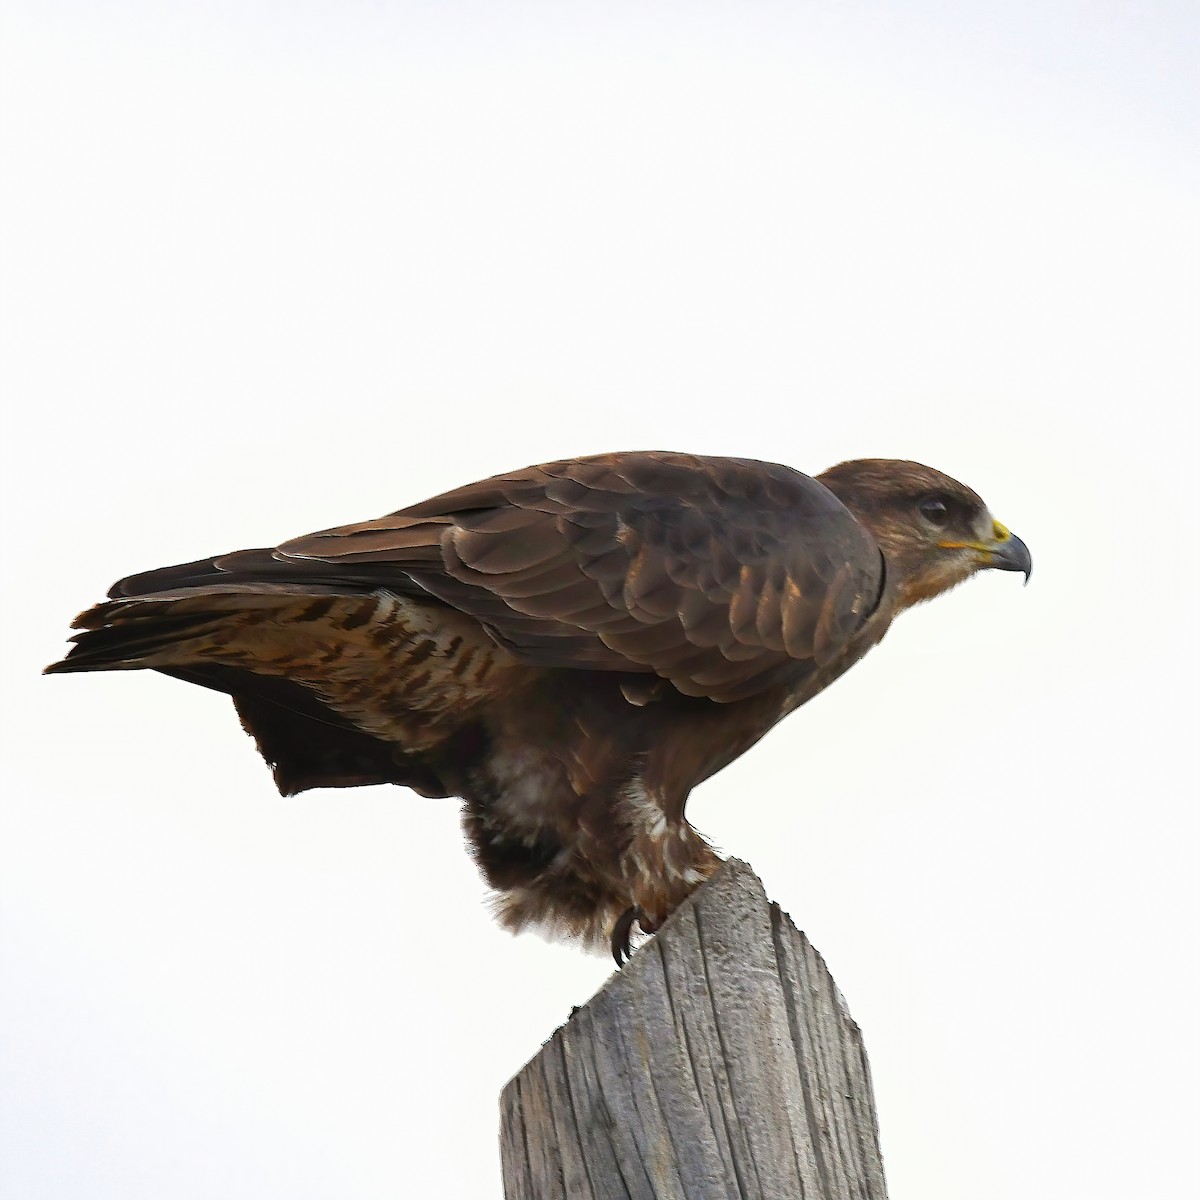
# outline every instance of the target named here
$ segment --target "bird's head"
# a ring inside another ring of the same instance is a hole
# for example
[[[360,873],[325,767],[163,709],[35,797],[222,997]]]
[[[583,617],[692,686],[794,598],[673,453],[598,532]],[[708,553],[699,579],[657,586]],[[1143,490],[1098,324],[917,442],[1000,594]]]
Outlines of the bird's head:
[[[1022,571],[1028,581],[1032,562],[1027,546],[991,515],[981,498],[969,488],[933,468],[904,460],[866,459],[840,463],[817,477],[874,535],[884,555],[900,609],[936,596],[984,569]]]

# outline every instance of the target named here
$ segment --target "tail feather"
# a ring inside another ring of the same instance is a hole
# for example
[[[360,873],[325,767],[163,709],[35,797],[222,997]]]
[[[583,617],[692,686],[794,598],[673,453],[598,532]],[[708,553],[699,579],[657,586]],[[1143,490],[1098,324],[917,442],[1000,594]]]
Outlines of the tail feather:
[[[284,607],[299,605],[302,621],[306,599],[318,605],[327,597],[367,597],[383,589],[394,594],[414,595],[430,603],[429,594],[392,559],[380,563],[327,561],[265,548],[244,550],[131,575],[112,585],[108,600],[94,606],[77,617],[72,627],[81,630],[67,656],[46,668],[46,674],[179,666],[188,662],[185,643],[217,631],[220,623],[234,616],[247,628]],[[438,560],[437,540],[422,522],[405,543],[409,558],[417,564]]]
[[[131,669],[163,665],[162,661],[151,661],[215,630],[233,614],[245,615],[248,611],[277,608],[296,601],[295,595],[209,594],[190,592],[177,599],[168,595],[102,602],[81,613],[71,626],[82,631],[70,638],[74,644],[65,658],[45,668],[45,674]]]
[[[158,622],[140,622],[135,624],[111,626],[78,634],[72,640],[74,644],[66,657],[44,669],[47,674],[113,669],[134,669],[146,665],[146,659],[213,627],[211,617],[165,618]]]
[[[328,653],[329,624],[321,618],[340,601],[361,606],[364,598],[294,593],[205,592],[193,591],[100,603],[76,618],[74,645],[66,657],[46,668],[48,674],[146,668],[231,695],[243,725],[272,769],[280,792],[286,796],[314,787],[345,787],[387,783],[410,787],[425,796],[447,796],[454,785],[445,781],[442,762],[361,727],[300,678],[289,678],[286,667],[254,660],[253,637],[281,610],[288,609],[302,630],[307,620],[322,654]]]

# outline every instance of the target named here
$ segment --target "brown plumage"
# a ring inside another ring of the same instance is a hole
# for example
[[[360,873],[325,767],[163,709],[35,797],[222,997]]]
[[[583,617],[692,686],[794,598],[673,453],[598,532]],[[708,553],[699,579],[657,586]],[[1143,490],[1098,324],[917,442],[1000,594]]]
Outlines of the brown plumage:
[[[781,718],[829,685],[882,637],[896,613],[988,567],[1029,572],[1029,551],[992,518],[976,493],[929,467],[895,460],[849,461],[813,479],[782,465],[647,451],[548,463],[468,485],[375,521],[129,577],[76,620],[75,646],[50,672],[149,668],[228,693],[285,795],[314,787],[396,783],[426,795],[463,797],[465,831],[509,929],[536,924],[626,952],[632,918],[651,931],[717,864],[716,855],[683,815],[689,791],[743,753]]]

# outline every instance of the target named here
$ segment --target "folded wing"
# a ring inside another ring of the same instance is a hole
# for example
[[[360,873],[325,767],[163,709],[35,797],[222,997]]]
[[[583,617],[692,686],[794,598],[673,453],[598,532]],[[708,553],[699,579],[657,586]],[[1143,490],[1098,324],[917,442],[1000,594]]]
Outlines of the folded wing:
[[[684,694],[728,702],[746,697],[786,677],[799,678],[836,658],[876,606],[883,587],[882,558],[872,537],[823,485],[787,467],[743,460],[664,453],[620,453],[546,464],[472,484],[382,518],[301,537],[272,550],[250,550],[129,577],[111,589],[113,599],[222,593],[355,594],[381,590],[442,603],[471,616],[517,657],[536,666],[658,674]]]

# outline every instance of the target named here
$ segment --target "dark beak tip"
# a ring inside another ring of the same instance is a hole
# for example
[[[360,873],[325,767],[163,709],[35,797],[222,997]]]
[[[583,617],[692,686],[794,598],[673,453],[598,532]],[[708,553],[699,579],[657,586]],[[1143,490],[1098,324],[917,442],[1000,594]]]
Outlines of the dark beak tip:
[[[991,551],[992,556],[989,565],[996,569],[1022,573],[1024,577],[1024,585],[1027,585],[1032,571],[1032,560],[1027,546],[1018,536],[1010,535],[1005,541],[993,544]]]
[[[1009,540],[1004,543],[1002,557],[1004,569],[1023,572],[1023,586],[1027,586],[1032,572],[1032,560],[1028,547],[1018,536],[1012,535]]]

